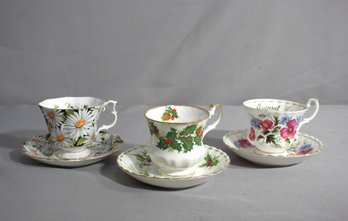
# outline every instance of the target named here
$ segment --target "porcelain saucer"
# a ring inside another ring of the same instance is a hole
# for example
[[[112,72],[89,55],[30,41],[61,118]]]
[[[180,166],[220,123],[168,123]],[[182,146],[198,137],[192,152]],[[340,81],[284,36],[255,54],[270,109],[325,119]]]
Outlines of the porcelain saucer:
[[[142,182],[155,186],[178,189],[179,188],[185,188],[195,186],[204,183],[211,177],[224,171],[230,164],[230,160],[227,154],[217,148],[206,145],[207,151],[204,159],[200,163],[194,174],[186,176],[169,176],[161,175],[158,171],[158,167],[152,162],[148,153],[150,147],[143,145],[141,146],[137,146],[120,154],[117,159],[118,166],[125,172],[136,179]]]
[[[41,162],[52,165],[66,167],[76,167],[83,166],[95,163],[104,159],[118,150],[122,146],[123,142],[120,136],[110,133],[106,133],[102,140],[94,144],[87,147],[90,151],[90,153],[87,157],[81,158],[68,159],[59,157],[59,149],[50,145],[48,141],[48,135],[40,135],[32,137],[32,138],[24,143],[20,148],[21,153],[28,157]]]
[[[230,132],[223,137],[224,143],[235,153],[241,157],[258,164],[269,166],[287,166],[297,164],[302,162],[306,159],[322,151],[323,145],[321,141],[314,137],[303,133],[299,133],[299,144],[296,146],[289,149],[285,152],[277,154],[272,154],[260,151],[254,146],[249,143],[247,139],[248,130],[236,130]]]

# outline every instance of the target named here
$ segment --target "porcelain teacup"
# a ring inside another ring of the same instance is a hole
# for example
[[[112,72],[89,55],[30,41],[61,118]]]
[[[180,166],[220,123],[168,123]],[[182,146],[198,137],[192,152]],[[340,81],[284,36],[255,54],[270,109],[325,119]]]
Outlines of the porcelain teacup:
[[[151,108],[145,112],[145,117],[147,120],[151,136],[151,149],[149,153],[151,159],[158,167],[159,173],[170,176],[184,176],[193,174],[199,163],[204,158],[206,151],[206,149],[203,143],[204,136],[211,130],[215,128],[221,119],[222,115],[222,105],[218,104],[212,104],[209,111],[199,107],[176,105],[168,105]],[[215,120],[209,125],[207,125],[207,121],[214,115],[216,109],[219,109],[219,114]]]
[[[58,156],[64,158],[82,158],[88,156],[91,152],[87,147],[99,142],[106,133],[104,132],[116,124],[117,118],[117,113],[115,109],[118,101],[110,100],[106,102],[100,99],[92,97],[62,97],[58,98],[48,99],[40,102],[39,106],[44,116],[49,132],[48,143],[52,146],[57,147],[59,150]],[[108,104],[112,104],[113,108],[111,113],[115,116],[111,124],[98,127],[98,122],[100,115]]]
[[[248,137],[249,142],[262,151],[270,153],[281,153],[292,147],[298,143],[298,136],[297,134],[302,126],[312,120],[317,114],[319,110],[319,100],[312,98],[305,104],[291,101],[274,99],[256,99],[248,100],[243,103],[246,111],[250,117],[250,127]],[[315,109],[311,116],[307,118],[303,118],[303,116],[310,107],[313,102],[315,105]]]

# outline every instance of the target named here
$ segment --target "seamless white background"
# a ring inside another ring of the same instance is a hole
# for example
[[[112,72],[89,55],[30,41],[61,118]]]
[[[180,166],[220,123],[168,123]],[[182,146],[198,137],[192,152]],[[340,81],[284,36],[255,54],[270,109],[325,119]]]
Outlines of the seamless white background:
[[[244,99],[260,97],[280,98],[304,102],[310,97],[316,97],[324,104],[348,104],[348,8],[348,1],[328,0],[258,1],[205,0],[12,0],[0,0],[0,104],[36,103],[44,98],[64,96],[94,96],[106,99],[117,99],[123,104],[158,104],[169,103],[200,104],[219,103],[239,105]]]

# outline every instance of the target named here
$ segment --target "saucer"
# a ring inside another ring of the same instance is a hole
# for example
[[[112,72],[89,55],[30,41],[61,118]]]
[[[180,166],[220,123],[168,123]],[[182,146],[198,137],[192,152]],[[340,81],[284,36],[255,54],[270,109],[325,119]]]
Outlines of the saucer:
[[[120,148],[123,143],[123,141],[120,136],[110,133],[106,133],[104,138],[99,142],[93,145],[87,146],[87,148],[89,151],[89,155],[85,157],[81,158],[68,159],[59,157],[60,153],[59,149],[50,145],[47,139],[48,135],[41,135],[35,136],[30,139],[23,144],[20,149],[21,153],[28,157],[41,162],[52,165],[66,167],[76,167],[83,166],[95,163],[104,159],[115,152]]]
[[[299,143],[297,146],[293,147],[282,153],[273,154],[260,151],[256,147],[252,145],[248,142],[247,138],[248,130],[236,130],[228,133],[229,134],[224,135],[223,140],[226,145],[229,146],[232,151],[241,157],[258,164],[269,166],[287,166],[297,164],[302,162],[306,159],[322,151],[323,145],[321,141],[314,137],[303,133],[298,133]]]
[[[117,159],[118,166],[125,172],[136,179],[142,182],[155,186],[178,189],[179,188],[185,188],[195,186],[206,182],[211,177],[224,171],[230,164],[230,160],[227,154],[217,148],[206,145],[207,151],[204,160],[202,160],[196,170],[192,175],[182,176],[166,176],[159,173],[157,165],[152,162],[148,153],[150,148],[151,147],[143,145],[141,146],[137,146],[120,154]]]

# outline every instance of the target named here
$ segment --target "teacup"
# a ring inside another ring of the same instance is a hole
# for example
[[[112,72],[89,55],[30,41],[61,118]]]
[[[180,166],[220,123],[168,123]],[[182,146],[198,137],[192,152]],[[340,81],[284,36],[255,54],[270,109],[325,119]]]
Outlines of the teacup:
[[[39,106],[45,118],[49,133],[48,144],[60,149],[58,156],[64,158],[82,158],[87,156],[92,153],[87,147],[101,141],[102,137],[106,135],[105,131],[109,129],[115,125],[117,120],[117,113],[115,109],[116,107],[117,101],[110,100],[106,102],[100,99],[92,97],[63,97],[59,98],[48,99],[39,103]],[[111,113],[115,116],[111,124],[98,127],[98,122],[100,115],[108,104],[112,104],[113,108]]]
[[[219,104],[212,104],[209,111],[199,107],[176,105],[168,105],[151,108],[145,112],[145,117],[147,120],[151,136],[151,150],[149,153],[151,159],[158,167],[159,174],[172,176],[184,176],[193,174],[199,163],[204,158],[206,151],[203,142],[203,138],[210,130],[214,129],[221,119],[222,115],[222,106]],[[219,110],[219,114],[215,120],[208,126],[207,122],[214,114],[217,107]]]
[[[286,100],[268,99],[254,99],[245,101],[243,104],[250,118],[250,128],[248,138],[249,142],[262,151],[270,153],[281,153],[285,151],[289,148],[296,145],[298,141],[298,133],[301,127],[312,120],[317,114],[319,110],[319,103],[317,99],[311,98],[304,104]],[[315,109],[311,116],[307,118],[303,118],[303,116],[310,107],[313,102],[315,105]]]

